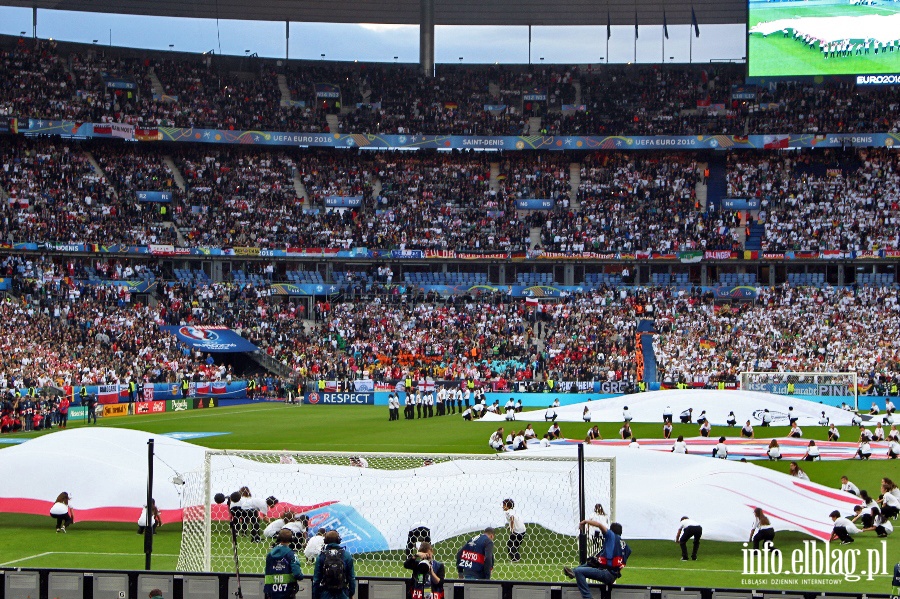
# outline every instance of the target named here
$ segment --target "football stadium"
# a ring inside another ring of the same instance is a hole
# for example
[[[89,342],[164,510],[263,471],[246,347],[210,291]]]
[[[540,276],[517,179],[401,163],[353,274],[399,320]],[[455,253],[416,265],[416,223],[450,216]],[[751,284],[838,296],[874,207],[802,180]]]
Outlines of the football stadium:
[[[900,466],[900,88],[888,84],[900,71],[896,2],[704,2],[668,6],[643,0],[627,7],[498,2],[259,2],[5,2],[0,9],[27,8],[34,30],[0,36],[0,568],[0,599],[764,599],[896,597],[900,592]],[[40,37],[40,23],[57,12],[209,21],[253,19],[285,25],[285,57],[162,51]],[[684,27],[690,43],[722,24],[739,24],[749,40],[746,61],[665,62],[617,64],[588,57],[559,65],[530,60],[531,27],[593,26],[600,46],[624,28],[636,57],[651,28]],[[291,23],[405,24],[418,26],[419,63],[290,59]],[[436,26],[528,26],[527,64],[436,63]]]

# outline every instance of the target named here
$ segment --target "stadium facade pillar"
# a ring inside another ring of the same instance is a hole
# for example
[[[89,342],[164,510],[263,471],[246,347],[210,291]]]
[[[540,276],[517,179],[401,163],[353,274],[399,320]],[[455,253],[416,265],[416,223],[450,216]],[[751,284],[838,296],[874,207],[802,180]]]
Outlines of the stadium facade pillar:
[[[434,45],[435,47],[434,32],[435,27],[434,20],[434,0],[420,0],[420,66],[425,76],[430,78],[434,76]]]

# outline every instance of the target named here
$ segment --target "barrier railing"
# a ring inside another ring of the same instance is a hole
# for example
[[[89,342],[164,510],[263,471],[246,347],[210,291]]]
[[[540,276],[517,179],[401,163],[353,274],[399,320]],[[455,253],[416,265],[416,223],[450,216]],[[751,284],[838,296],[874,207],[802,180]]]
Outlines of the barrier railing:
[[[233,599],[238,588],[236,575],[227,573],[195,573],[77,570],[31,569],[0,569],[0,599],[145,599],[153,589],[160,589],[166,599]],[[591,585],[594,599],[824,599],[827,594],[819,590],[800,589],[782,590],[644,586],[617,584],[611,587]],[[575,584],[544,583],[527,581],[467,581],[446,579],[445,588],[447,599],[581,599]],[[356,595],[356,599],[404,599],[408,596],[407,579],[385,578],[360,578]],[[241,575],[241,595],[246,599],[263,599],[263,577],[259,575]],[[841,591],[841,599],[888,599],[890,594],[848,593]],[[297,599],[313,598],[311,576],[300,583]]]

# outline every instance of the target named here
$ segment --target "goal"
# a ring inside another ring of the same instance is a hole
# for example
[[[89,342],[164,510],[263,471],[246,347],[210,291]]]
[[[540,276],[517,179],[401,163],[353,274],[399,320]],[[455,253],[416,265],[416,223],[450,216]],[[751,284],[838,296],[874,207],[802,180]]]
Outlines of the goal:
[[[781,395],[811,396],[844,397],[847,404],[856,408],[858,397],[858,376],[856,372],[742,372],[740,376],[740,386],[741,390],[766,392]]]
[[[421,455],[207,450],[203,470],[186,474],[183,496],[183,535],[177,568],[181,571],[230,572],[234,567],[228,506],[213,501],[217,493],[228,495],[245,486],[254,497],[277,497],[278,503],[267,512],[270,520],[288,511],[304,517],[310,538],[320,531],[337,530],[347,551],[354,556],[358,576],[407,576],[403,562],[418,540],[430,540],[435,547],[436,559],[445,563],[449,577],[456,577],[455,556],[461,546],[488,526],[496,528],[494,579],[561,581],[563,566],[578,564],[579,464],[576,457],[545,457],[512,453],[492,455]],[[612,522],[615,516],[615,458],[584,458],[584,510],[589,516],[600,503]],[[257,524],[262,532],[267,522],[243,521],[239,527],[238,546],[242,571],[262,573],[271,538],[254,539]],[[509,498],[528,529],[516,554],[508,545],[509,535],[502,503]],[[311,574],[311,563],[298,551],[298,556]]]

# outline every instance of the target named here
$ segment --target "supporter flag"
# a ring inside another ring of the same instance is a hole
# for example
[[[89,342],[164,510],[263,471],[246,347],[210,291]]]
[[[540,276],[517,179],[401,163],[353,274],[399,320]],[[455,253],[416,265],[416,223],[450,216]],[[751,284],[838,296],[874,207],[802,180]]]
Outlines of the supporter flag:
[[[458,108],[458,104],[455,102],[450,101],[448,102],[444,102],[444,108],[449,109],[454,109],[454,110]]]
[[[534,306],[539,305],[540,301],[536,298],[528,297],[525,301],[527,305],[532,305]]]
[[[698,346],[702,349],[710,349],[715,348],[717,344],[713,341],[705,338],[701,338]]]
[[[98,403],[103,404],[111,404],[118,403],[119,395],[119,385],[115,384],[110,385],[99,385],[97,396]]]
[[[695,12],[692,6],[691,13],[691,25],[693,26],[695,37],[699,37],[700,31],[699,33],[699,28],[698,23]]]
[[[638,17],[637,11],[635,11],[635,39],[639,38]]]
[[[607,26],[606,30],[607,36],[608,41],[611,37],[611,19],[609,10],[608,9],[607,18]]]
[[[663,20],[663,31],[665,39],[669,39],[667,24],[667,22],[666,13],[664,9]]]

